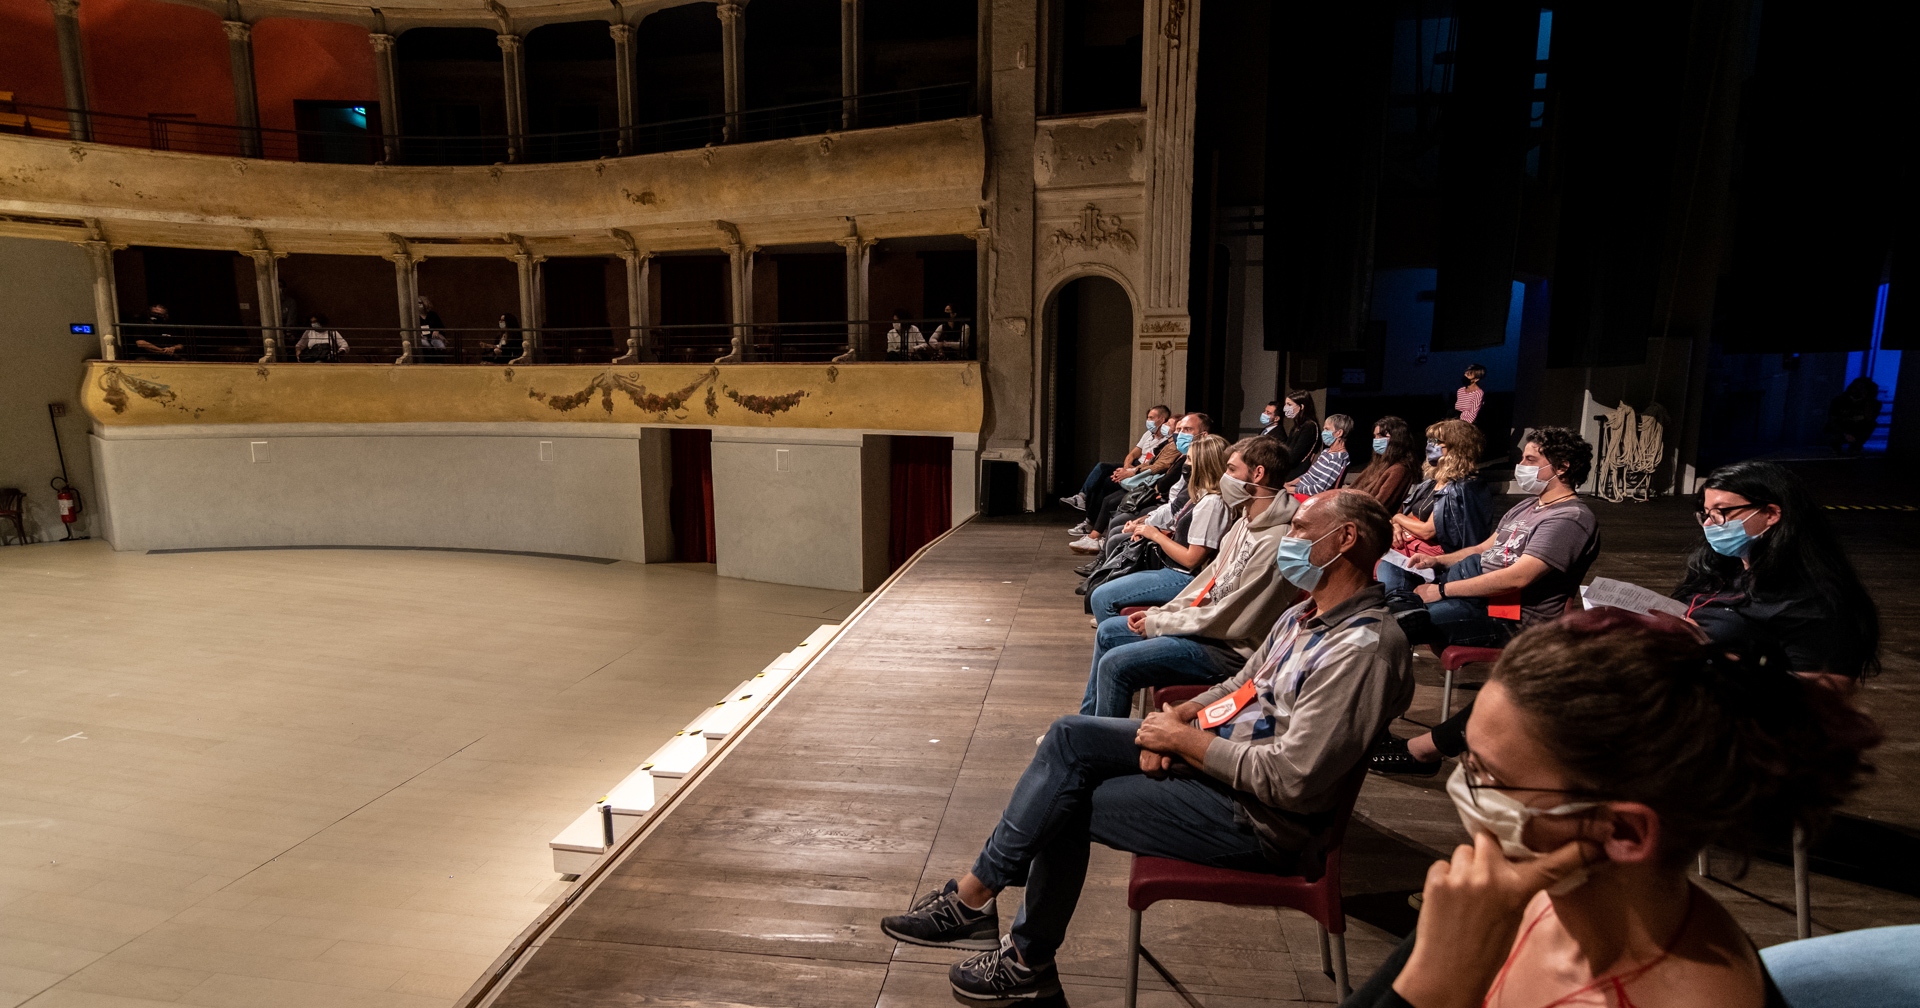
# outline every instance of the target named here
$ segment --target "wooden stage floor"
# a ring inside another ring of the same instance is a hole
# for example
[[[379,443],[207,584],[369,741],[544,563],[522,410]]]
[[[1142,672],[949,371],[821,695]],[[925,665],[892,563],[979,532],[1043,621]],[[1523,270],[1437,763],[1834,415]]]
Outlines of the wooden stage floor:
[[[975,521],[948,538],[894,584],[732,752],[546,935],[491,1002],[504,1008],[619,1005],[896,1006],[952,1003],[944,971],[961,953],[900,945],[880,933],[879,919],[969,866],[1049,722],[1078,706],[1093,634],[1076,595],[1062,514]],[[1296,912],[1166,902],[1146,914],[1143,942],[1203,1004],[1243,1006],[1337,1001],[1332,981],[1320,973],[1316,927]],[[1407,903],[1433,854],[1464,837],[1438,783],[1370,778],[1347,849],[1348,949],[1355,982],[1370,974],[1414,921]],[[1920,761],[1915,729],[1913,604],[1882,597],[1888,626],[1887,673],[1869,689],[1867,701],[1889,723],[1880,779],[1856,801],[1854,811],[1908,829],[1920,824],[1913,785]],[[1067,1001],[1082,1008],[1122,1003],[1127,856],[1095,846],[1091,873],[1059,962]],[[1677,577],[1688,537],[1688,503],[1666,500],[1649,505],[1600,506],[1606,554],[1595,572],[1666,590]],[[1743,879],[1705,882],[1763,945],[1792,938],[1790,876],[1762,860]],[[1816,931],[1920,921],[1920,899],[1853,882],[1815,877]],[[1846,524],[1871,583],[1890,584],[1895,569],[1913,558],[1914,514],[1861,513]],[[1425,661],[1414,708],[1395,731],[1411,735],[1437,714],[1439,669]],[[1164,1008],[1184,1002],[1143,964],[1141,1005]],[[1021,894],[1003,896],[1002,926],[1010,922]],[[1714,874],[1730,878],[1739,866],[1724,857]]]

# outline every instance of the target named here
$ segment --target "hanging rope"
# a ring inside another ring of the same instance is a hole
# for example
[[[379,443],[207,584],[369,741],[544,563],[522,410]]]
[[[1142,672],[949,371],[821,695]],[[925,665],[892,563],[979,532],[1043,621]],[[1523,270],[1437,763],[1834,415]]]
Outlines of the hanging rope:
[[[1629,405],[1623,403],[1601,415],[1601,444],[1596,466],[1596,495],[1610,502],[1650,500],[1653,474],[1664,459],[1664,424],[1653,412],[1658,410],[1657,405],[1645,416],[1638,415]]]

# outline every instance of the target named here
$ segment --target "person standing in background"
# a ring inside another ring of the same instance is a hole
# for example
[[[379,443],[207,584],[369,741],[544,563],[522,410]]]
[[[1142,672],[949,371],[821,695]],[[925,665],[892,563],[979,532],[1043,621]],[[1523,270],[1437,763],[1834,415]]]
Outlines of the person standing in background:
[[[1260,435],[1279,436],[1276,432],[1281,424],[1281,414],[1279,404],[1275,402],[1269,402],[1263,411],[1260,420]]]
[[[1460,419],[1469,424],[1477,424],[1477,418],[1482,408],[1485,393],[1480,384],[1486,373],[1486,369],[1482,364],[1474,363],[1468,366],[1464,374],[1466,384],[1457,390],[1453,407]]]

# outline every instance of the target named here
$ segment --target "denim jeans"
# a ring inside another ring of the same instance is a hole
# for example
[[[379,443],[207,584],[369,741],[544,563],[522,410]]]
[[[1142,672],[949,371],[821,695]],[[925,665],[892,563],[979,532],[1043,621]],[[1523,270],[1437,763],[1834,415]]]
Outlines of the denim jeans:
[[[1210,651],[1192,638],[1176,636],[1145,638],[1130,631],[1125,616],[1103,620],[1098,628],[1086,691],[1080,714],[1103,717],[1122,717],[1129,713],[1133,693],[1144,687],[1183,684],[1217,684],[1232,673],[1219,667]]]
[[[1079,492],[1091,498],[1102,483],[1111,483],[1110,476],[1119,467],[1112,463],[1097,463],[1092,469]]]
[[[1424,604],[1434,629],[1445,644],[1490,647],[1503,647],[1519,629],[1518,622],[1488,616],[1486,598],[1448,598]],[[1413,591],[1424,582],[1418,576],[1382,561],[1376,566],[1375,575],[1383,584],[1390,600],[1418,600]],[[1479,555],[1472,555],[1449,568],[1436,581],[1450,583],[1482,574]]]
[[[1091,841],[1124,851],[1246,871],[1275,873],[1292,870],[1265,857],[1252,827],[1237,821],[1230,790],[1210,778],[1152,779],[1141,773],[1134,738],[1139,722],[1131,719],[1066,716],[1054,721],[1015,788],[1004,812],[970,871],[993,890],[1025,885],[1024,902],[1011,928],[1012,939],[1029,966],[1050,964],[1064,937],[1086,876]]]
[[[1192,573],[1172,568],[1163,568],[1157,570],[1143,571],[1112,579],[1095,588],[1090,597],[1091,611],[1095,618],[1102,621],[1119,615],[1122,608],[1134,606],[1155,606],[1171,600],[1187,587],[1194,577]]]

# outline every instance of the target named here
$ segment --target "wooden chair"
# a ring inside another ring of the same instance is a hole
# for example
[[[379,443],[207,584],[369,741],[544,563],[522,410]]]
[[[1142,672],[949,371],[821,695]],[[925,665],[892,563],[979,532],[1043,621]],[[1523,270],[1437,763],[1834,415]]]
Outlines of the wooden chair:
[[[24,524],[25,494],[17,488],[0,488],[0,520],[10,521],[14,528],[14,532],[22,545],[30,543]],[[4,528],[0,527],[0,546],[6,542]]]

